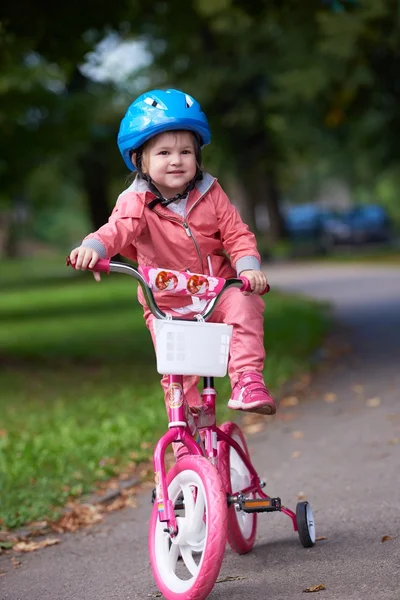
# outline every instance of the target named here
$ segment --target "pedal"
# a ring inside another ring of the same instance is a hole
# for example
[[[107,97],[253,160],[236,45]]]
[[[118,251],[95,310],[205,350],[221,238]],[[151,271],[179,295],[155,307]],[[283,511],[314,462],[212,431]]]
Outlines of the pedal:
[[[237,498],[231,497],[230,502],[231,504],[235,504],[239,509],[247,513],[272,512],[279,511],[281,510],[281,500],[279,497],[275,498],[247,498],[239,495]]]

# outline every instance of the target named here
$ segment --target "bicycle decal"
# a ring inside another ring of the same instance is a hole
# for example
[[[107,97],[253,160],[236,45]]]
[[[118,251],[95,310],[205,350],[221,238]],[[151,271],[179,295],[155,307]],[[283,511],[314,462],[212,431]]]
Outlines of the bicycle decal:
[[[167,393],[169,407],[172,409],[175,408],[179,408],[183,403],[183,389],[181,385],[177,383],[173,382],[168,388]]]
[[[153,292],[157,293],[161,291],[166,292],[172,292],[179,295],[194,296],[201,298],[209,299],[213,298],[221,292],[226,281],[221,278],[186,272],[180,272],[171,270],[140,266],[138,270],[142,275]]]

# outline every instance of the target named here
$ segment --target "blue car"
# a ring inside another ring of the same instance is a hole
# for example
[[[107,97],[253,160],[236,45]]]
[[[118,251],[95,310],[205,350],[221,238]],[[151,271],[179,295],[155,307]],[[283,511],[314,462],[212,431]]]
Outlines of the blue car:
[[[391,224],[387,213],[384,208],[378,205],[363,205],[353,208],[344,215],[344,222],[349,226],[351,234],[351,242],[357,244],[379,242],[386,242],[390,241],[391,235]]]
[[[385,209],[378,205],[361,205],[341,212],[324,209],[315,204],[308,204],[296,205],[287,209],[284,216],[287,233],[293,241],[313,241],[320,251],[326,252],[339,245],[352,245],[379,242],[386,243],[391,240],[392,232],[391,222]]]

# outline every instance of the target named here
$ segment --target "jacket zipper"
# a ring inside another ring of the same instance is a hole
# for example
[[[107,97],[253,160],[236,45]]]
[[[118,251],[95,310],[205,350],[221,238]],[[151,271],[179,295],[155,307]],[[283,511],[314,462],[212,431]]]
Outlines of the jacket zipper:
[[[188,223],[184,220],[183,226],[185,229],[187,235],[192,239],[194,244],[200,261],[201,267],[201,272],[204,273],[204,267],[203,262],[198,244],[195,238],[192,233]]]
[[[179,220],[172,217],[167,217],[159,212],[155,209],[153,209],[155,213],[164,218],[171,221],[176,222],[184,227],[186,233],[188,237],[192,238],[201,266],[201,272],[204,273],[204,267],[202,258],[198,244],[195,238],[192,233],[188,223],[187,224],[187,219],[190,213],[195,206],[199,203],[209,190],[209,187],[198,199],[192,206],[187,213],[185,219],[183,223]]]
[[[175,218],[171,217],[167,217],[164,215],[158,212],[157,210],[153,209],[154,212],[163,218],[177,223],[183,227],[188,237],[191,238],[195,246],[196,251],[201,265],[201,271],[204,272],[204,267],[203,262],[198,244],[190,229],[190,228],[186,220],[183,223],[179,220]]]

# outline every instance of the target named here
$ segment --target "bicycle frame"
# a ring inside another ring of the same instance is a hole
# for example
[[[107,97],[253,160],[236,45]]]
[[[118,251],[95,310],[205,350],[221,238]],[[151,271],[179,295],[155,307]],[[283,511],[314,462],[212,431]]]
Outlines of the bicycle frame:
[[[183,377],[178,375],[169,375],[167,393],[168,430],[156,444],[153,457],[154,465],[156,492],[155,502],[157,503],[159,521],[167,523],[167,528],[171,535],[175,534],[177,530],[174,505],[169,498],[166,480],[166,471],[164,458],[167,447],[172,443],[178,441],[184,444],[192,455],[204,456],[217,466],[218,452],[218,441],[222,440],[229,444],[238,454],[248,470],[251,481],[249,487],[239,490],[233,490],[233,497],[238,494],[247,495],[256,492],[262,499],[270,499],[268,495],[263,492],[259,476],[249,458],[237,442],[217,427],[216,422],[215,401],[217,393],[213,386],[213,378],[205,378],[205,386],[202,393],[203,403],[199,406],[190,408],[185,398],[183,390]],[[292,518],[293,528],[297,531],[296,515],[289,509],[282,506],[280,510]],[[203,442],[200,431],[205,433]]]
[[[166,478],[166,471],[164,459],[167,447],[174,442],[182,442],[187,448],[190,454],[205,457],[217,466],[218,452],[218,441],[225,441],[235,450],[248,470],[251,482],[246,489],[234,491],[230,499],[231,504],[239,495],[258,494],[261,499],[267,500],[271,498],[262,491],[260,479],[249,458],[237,442],[216,426],[215,401],[216,393],[212,377],[205,377],[205,386],[202,393],[203,402],[200,406],[190,408],[184,396],[182,375],[168,375],[167,408],[169,421],[168,430],[157,443],[153,454],[156,489],[156,498],[159,520],[167,523],[170,535],[175,536],[177,528],[173,502],[169,499]],[[160,319],[172,318],[159,308],[153,294],[152,288],[146,278],[148,273],[143,273],[133,266],[104,259],[100,259],[92,270],[106,273],[115,272],[128,274],[138,281],[144,293],[146,301],[153,315]],[[208,305],[199,315],[202,320],[207,320],[213,312],[220,297],[230,287],[238,287],[243,291],[251,291],[249,280],[240,277],[226,280],[213,278],[214,284],[219,281],[217,293],[209,300]],[[281,506],[277,509],[288,515],[292,520],[294,530],[298,531],[296,515],[288,508]],[[172,320],[187,320],[181,317],[173,316]],[[67,265],[74,266],[67,256]],[[204,442],[199,434],[204,431]],[[268,285],[264,293],[270,289]]]

